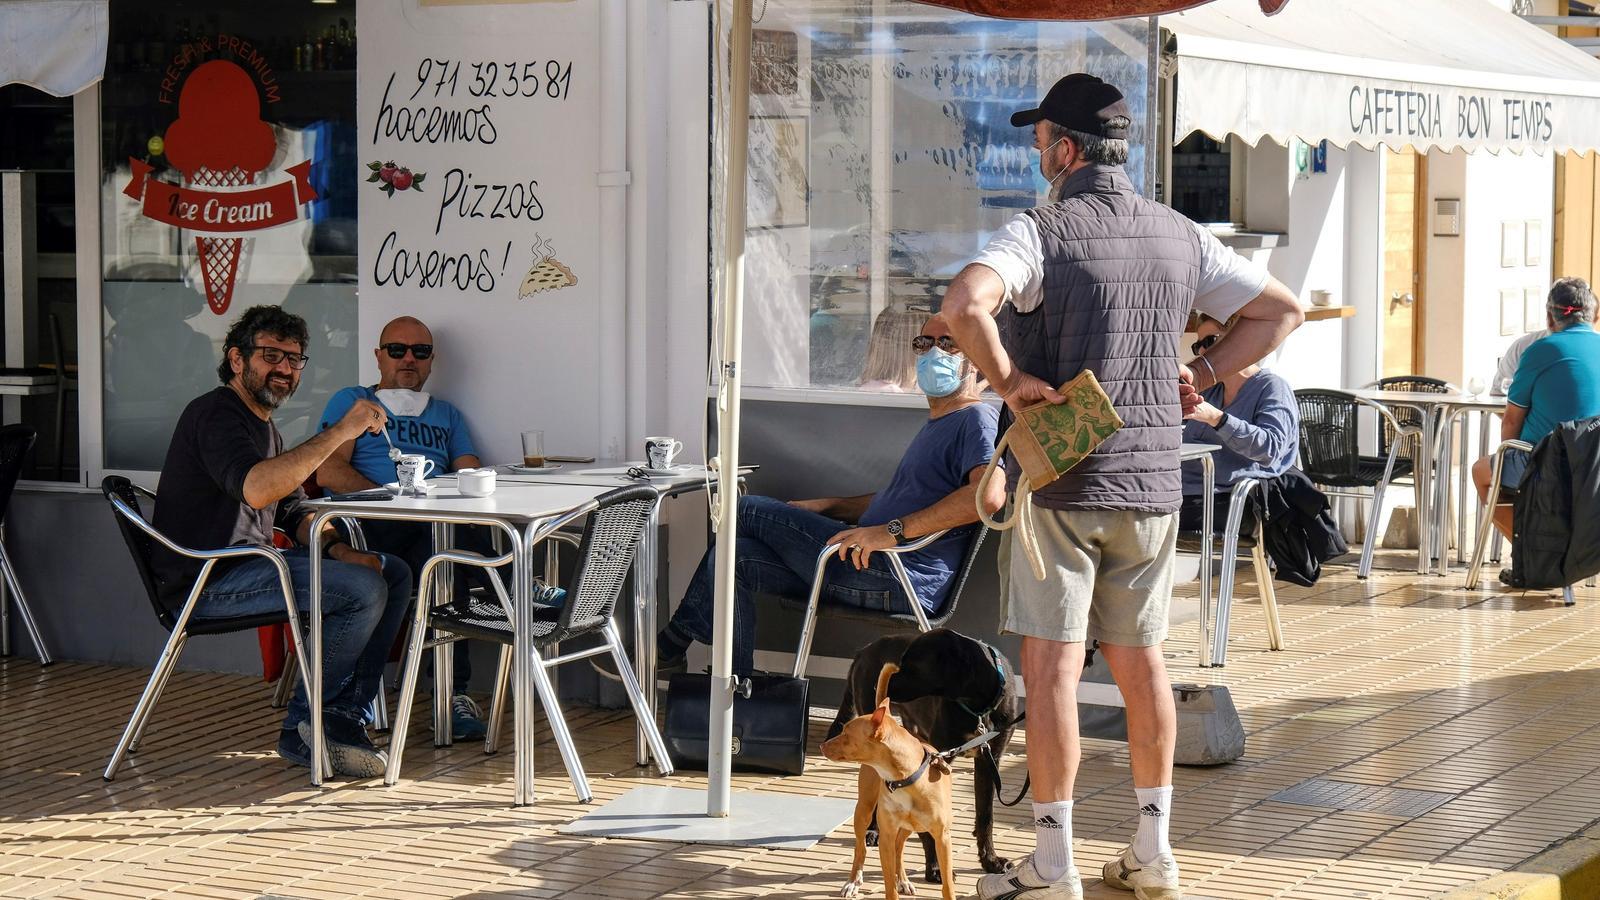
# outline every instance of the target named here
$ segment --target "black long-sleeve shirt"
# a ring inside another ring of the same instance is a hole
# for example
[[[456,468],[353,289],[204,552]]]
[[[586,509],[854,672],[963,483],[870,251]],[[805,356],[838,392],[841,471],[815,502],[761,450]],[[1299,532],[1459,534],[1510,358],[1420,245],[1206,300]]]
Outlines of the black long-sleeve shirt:
[[[308,511],[301,504],[307,498],[302,488],[257,511],[244,500],[244,482],[253,466],[282,452],[283,440],[272,421],[259,418],[230,387],[222,386],[193,400],[179,417],[162,470],[153,525],[174,542],[197,551],[244,544],[271,546],[273,527],[282,527],[292,535]],[[154,563],[162,596],[180,599],[188,592],[203,563],[156,547]],[[224,561],[214,569],[214,577],[238,561]]]

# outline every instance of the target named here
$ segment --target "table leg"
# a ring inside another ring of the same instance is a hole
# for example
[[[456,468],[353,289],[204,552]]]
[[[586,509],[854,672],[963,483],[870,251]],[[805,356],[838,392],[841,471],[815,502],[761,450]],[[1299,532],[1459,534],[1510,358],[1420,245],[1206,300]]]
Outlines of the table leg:
[[[660,503],[659,498],[646,519],[643,535],[636,550],[633,568],[635,653],[634,660],[641,691],[646,707],[653,712],[657,709],[656,696],[657,691],[655,642],[658,598],[656,593],[659,513]],[[636,766],[649,765],[650,757],[644,722],[636,722]]]
[[[1213,561],[1213,544],[1215,484],[1213,454],[1207,453],[1200,456],[1202,472],[1203,494],[1205,501],[1202,506],[1202,545],[1200,564],[1199,663],[1201,667],[1210,667],[1213,663],[1210,608],[1212,600],[1211,588]]]
[[[513,637],[514,769],[514,805],[523,806],[533,803],[534,749],[534,727],[532,674],[530,670],[532,661],[531,616],[527,599],[531,594],[532,581],[531,564],[531,546],[526,538],[532,533],[517,537],[513,545],[513,589],[512,593]]]
[[[1456,563],[1461,564],[1467,562],[1464,556],[1467,537],[1466,509],[1470,504],[1470,497],[1468,479],[1470,465],[1468,455],[1470,448],[1469,432],[1472,410],[1462,410],[1457,414],[1460,425],[1460,441],[1456,458],[1457,471],[1456,494],[1459,505],[1456,516]]]
[[[1441,407],[1436,414],[1437,440],[1435,460],[1435,479],[1433,483],[1431,547],[1437,561],[1436,575],[1443,576],[1448,574],[1449,558],[1448,538],[1451,497],[1451,471],[1455,410]]]
[[[1412,477],[1422,479],[1422,490],[1418,492],[1420,507],[1417,511],[1418,553],[1417,574],[1427,574],[1431,567],[1431,520],[1430,516],[1433,468],[1432,462],[1436,407],[1428,406],[1423,411],[1422,434],[1418,442],[1418,460]]]
[[[453,672],[453,655],[455,648],[454,642],[441,642],[434,647],[433,731],[434,746],[439,747],[451,746],[453,742],[451,703],[454,695]],[[449,602],[453,597],[454,565],[446,565],[434,581],[435,593],[430,597],[418,597],[417,602],[435,606]],[[435,553],[453,548],[454,527],[451,523],[437,522],[431,524],[433,549]]]

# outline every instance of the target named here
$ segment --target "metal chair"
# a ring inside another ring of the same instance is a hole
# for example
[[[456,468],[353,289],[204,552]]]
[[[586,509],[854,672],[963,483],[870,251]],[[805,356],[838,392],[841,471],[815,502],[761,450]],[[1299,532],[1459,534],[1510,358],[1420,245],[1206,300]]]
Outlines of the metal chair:
[[[1507,451],[1514,449],[1532,453],[1533,445],[1520,440],[1505,440],[1496,449],[1493,455],[1491,480],[1487,494],[1492,500],[1480,506],[1478,527],[1472,557],[1465,584],[1465,589],[1476,589],[1479,583],[1489,534],[1493,528],[1492,518],[1494,506],[1511,505],[1510,498],[1501,496],[1501,487],[1504,458]],[[1575,605],[1575,597],[1572,584],[1562,587],[1563,604],[1567,606]],[[1595,579],[1590,577],[1588,584],[1593,587]]]
[[[960,568],[954,575],[955,582],[940,609],[930,616],[918,600],[902,562],[904,555],[924,548],[943,537],[947,531],[935,532],[899,546],[876,551],[887,555],[890,567],[908,601],[910,612],[880,612],[844,606],[828,606],[829,617],[845,618],[891,626],[899,630],[913,627],[923,632],[942,626],[953,616],[976,559],[989,529],[980,524],[971,538]],[[836,555],[841,545],[836,543],[824,547],[818,556],[811,589],[806,605],[793,672],[794,677],[804,676],[815,633],[816,620],[822,610],[821,595],[828,560]],[[799,605],[788,598],[779,598],[782,604],[790,607]]]
[[[39,657],[41,665],[49,665],[52,660],[21,588],[4,543],[0,539],[0,575],[4,580],[4,591],[0,591],[0,655],[11,655],[9,609],[14,602],[22,623]],[[38,433],[30,426],[21,423],[0,427],[0,529],[2,529],[27,452],[33,447]]]
[[[155,494],[136,486],[123,476],[106,476],[101,490],[114,511],[118,527],[129,549],[142,584],[161,625],[171,633],[102,777],[107,781],[113,780],[125,755],[136,750],[157,703],[187,640],[194,635],[222,634],[255,629],[261,625],[288,624],[297,656],[303,657],[305,645],[289,570],[281,553],[274,548],[259,546],[237,546],[216,550],[193,550],[174,543],[149,524],[140,507],[140,496],[155,502]],[[195,606],[218,561],[257,557],[268,559],[277,570],[284,599],[284,611],[259,615],[216,617],[195,614]],[[175,606],[161,596],[153,566],[153,555],[157,544],[175,554],[204,562],[182,605]],[[309,695],[310,683],[301,672],[302,681]]]
[[[1301,415],[1299,448],[1302,471],[1328,495],[1367,498],[1369,491],[1372,506],[1368,519],[1357,576],[1364,579],[1369,576],[1383,496],[1392,478],[1413,473],[1412,459],[1400,459],[1399,450],[1407,440],[1421,441],[1421,427],[1401,423],[1390,409],[1342,391],[1317,389],[1295,390]],[[1397,438],[1390,442],[1385,457],[1365,456],[1359,453],[1357,412],[1364,407],[1376,410],[1385,426],[1394,430]],[[1418,482],[1415,486],[1419,510],[1422,486]]]
[[[652,709],[646,703],[612,617],[646,524],[659,499],[655,490],[647,485],[621,487],[539,528],[529,545],[545,540],[573,521],[588,516],[564,602],[559,605],[533,605],[532,664],[534,684],[578,797],[584,803],[593,797],[547,670],[570,662],[610,652],[660,772],[666,776],[674,771]],[[385,784],[393,785],[398,779],[417,681],[421,649],[440,643],[423,641],[428,626],[449,636],[487,640],[510,646],[513,642],[512,603],[499,579],[489,579],[496,596],[492,599],[469,595],[465,608],[418,602],[408,643],[407,662],[391,742]],[[423,568],[419,597],[433,597],[433,580],[446,564],[498,567],[512,562],[512,554],[491,558],[463,551],[449,551],[434,555]],[[502,652],[486,748],[491,748],[498,737],[501,700],[515,660]],[[543,653],[561,642],[586,635],[599,635],[604,642],[599,646],[545,659]],[[532,747],[516,746],[516,753],[532,753]]]
[[[1260,483],[1258,479],[1242,478],[1232,485],[1229,495],[1228,512],[1222,534],[1221,575],[1218,591],[1217,613],[1209,654],[1205,652],[1207,616],[1205,611],[1210,602],[1210,597],[1202,597],[1201,634],[1201,666],[1225,666],[1235,575],[1240,547],[1249,550],[1268,628],[1269,648],[1274,651],[1283,650],[1284,643],[1271,566],[1264,549],[1261,523],[1257,521],[1252,535],[1240,535],[1245,506],[1249,495]],[[1197,532],[1180,532],[1178,549],[1198,553],[1206,536]]]

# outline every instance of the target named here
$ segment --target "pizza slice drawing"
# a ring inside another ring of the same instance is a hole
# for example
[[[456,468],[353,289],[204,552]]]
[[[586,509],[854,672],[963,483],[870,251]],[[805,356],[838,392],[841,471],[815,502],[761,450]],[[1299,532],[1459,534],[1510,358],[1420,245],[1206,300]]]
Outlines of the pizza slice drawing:
[[[519,293],[519,298],[526,298],[541,292],[557,290],[577,285],[578,279],[569,267],[555,258],[552,244],[536,234],[536,241],[533,246],[533,264],[524,277]]]

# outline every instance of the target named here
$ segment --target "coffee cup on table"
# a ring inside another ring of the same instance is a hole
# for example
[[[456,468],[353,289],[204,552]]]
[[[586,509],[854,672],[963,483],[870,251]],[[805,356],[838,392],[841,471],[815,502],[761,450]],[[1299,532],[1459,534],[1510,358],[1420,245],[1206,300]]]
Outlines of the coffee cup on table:
[[[402,454],[396,462],[397,482],[401,496],[425,496],[427,491],[424,481],[438,465],[434,461],[420,454]]]
[[[457,477],[458,489],[462,495],[470,497],[487,497],[494,493],[496,485],[496,478],[495,471],[491,468],[467,468],[457,471]]]
[[[682,449],[682,442],[666,436],[658,436],[645,438],[645,456],[647,467],[656,470],[664,470],[672,468],[674,459]]]

